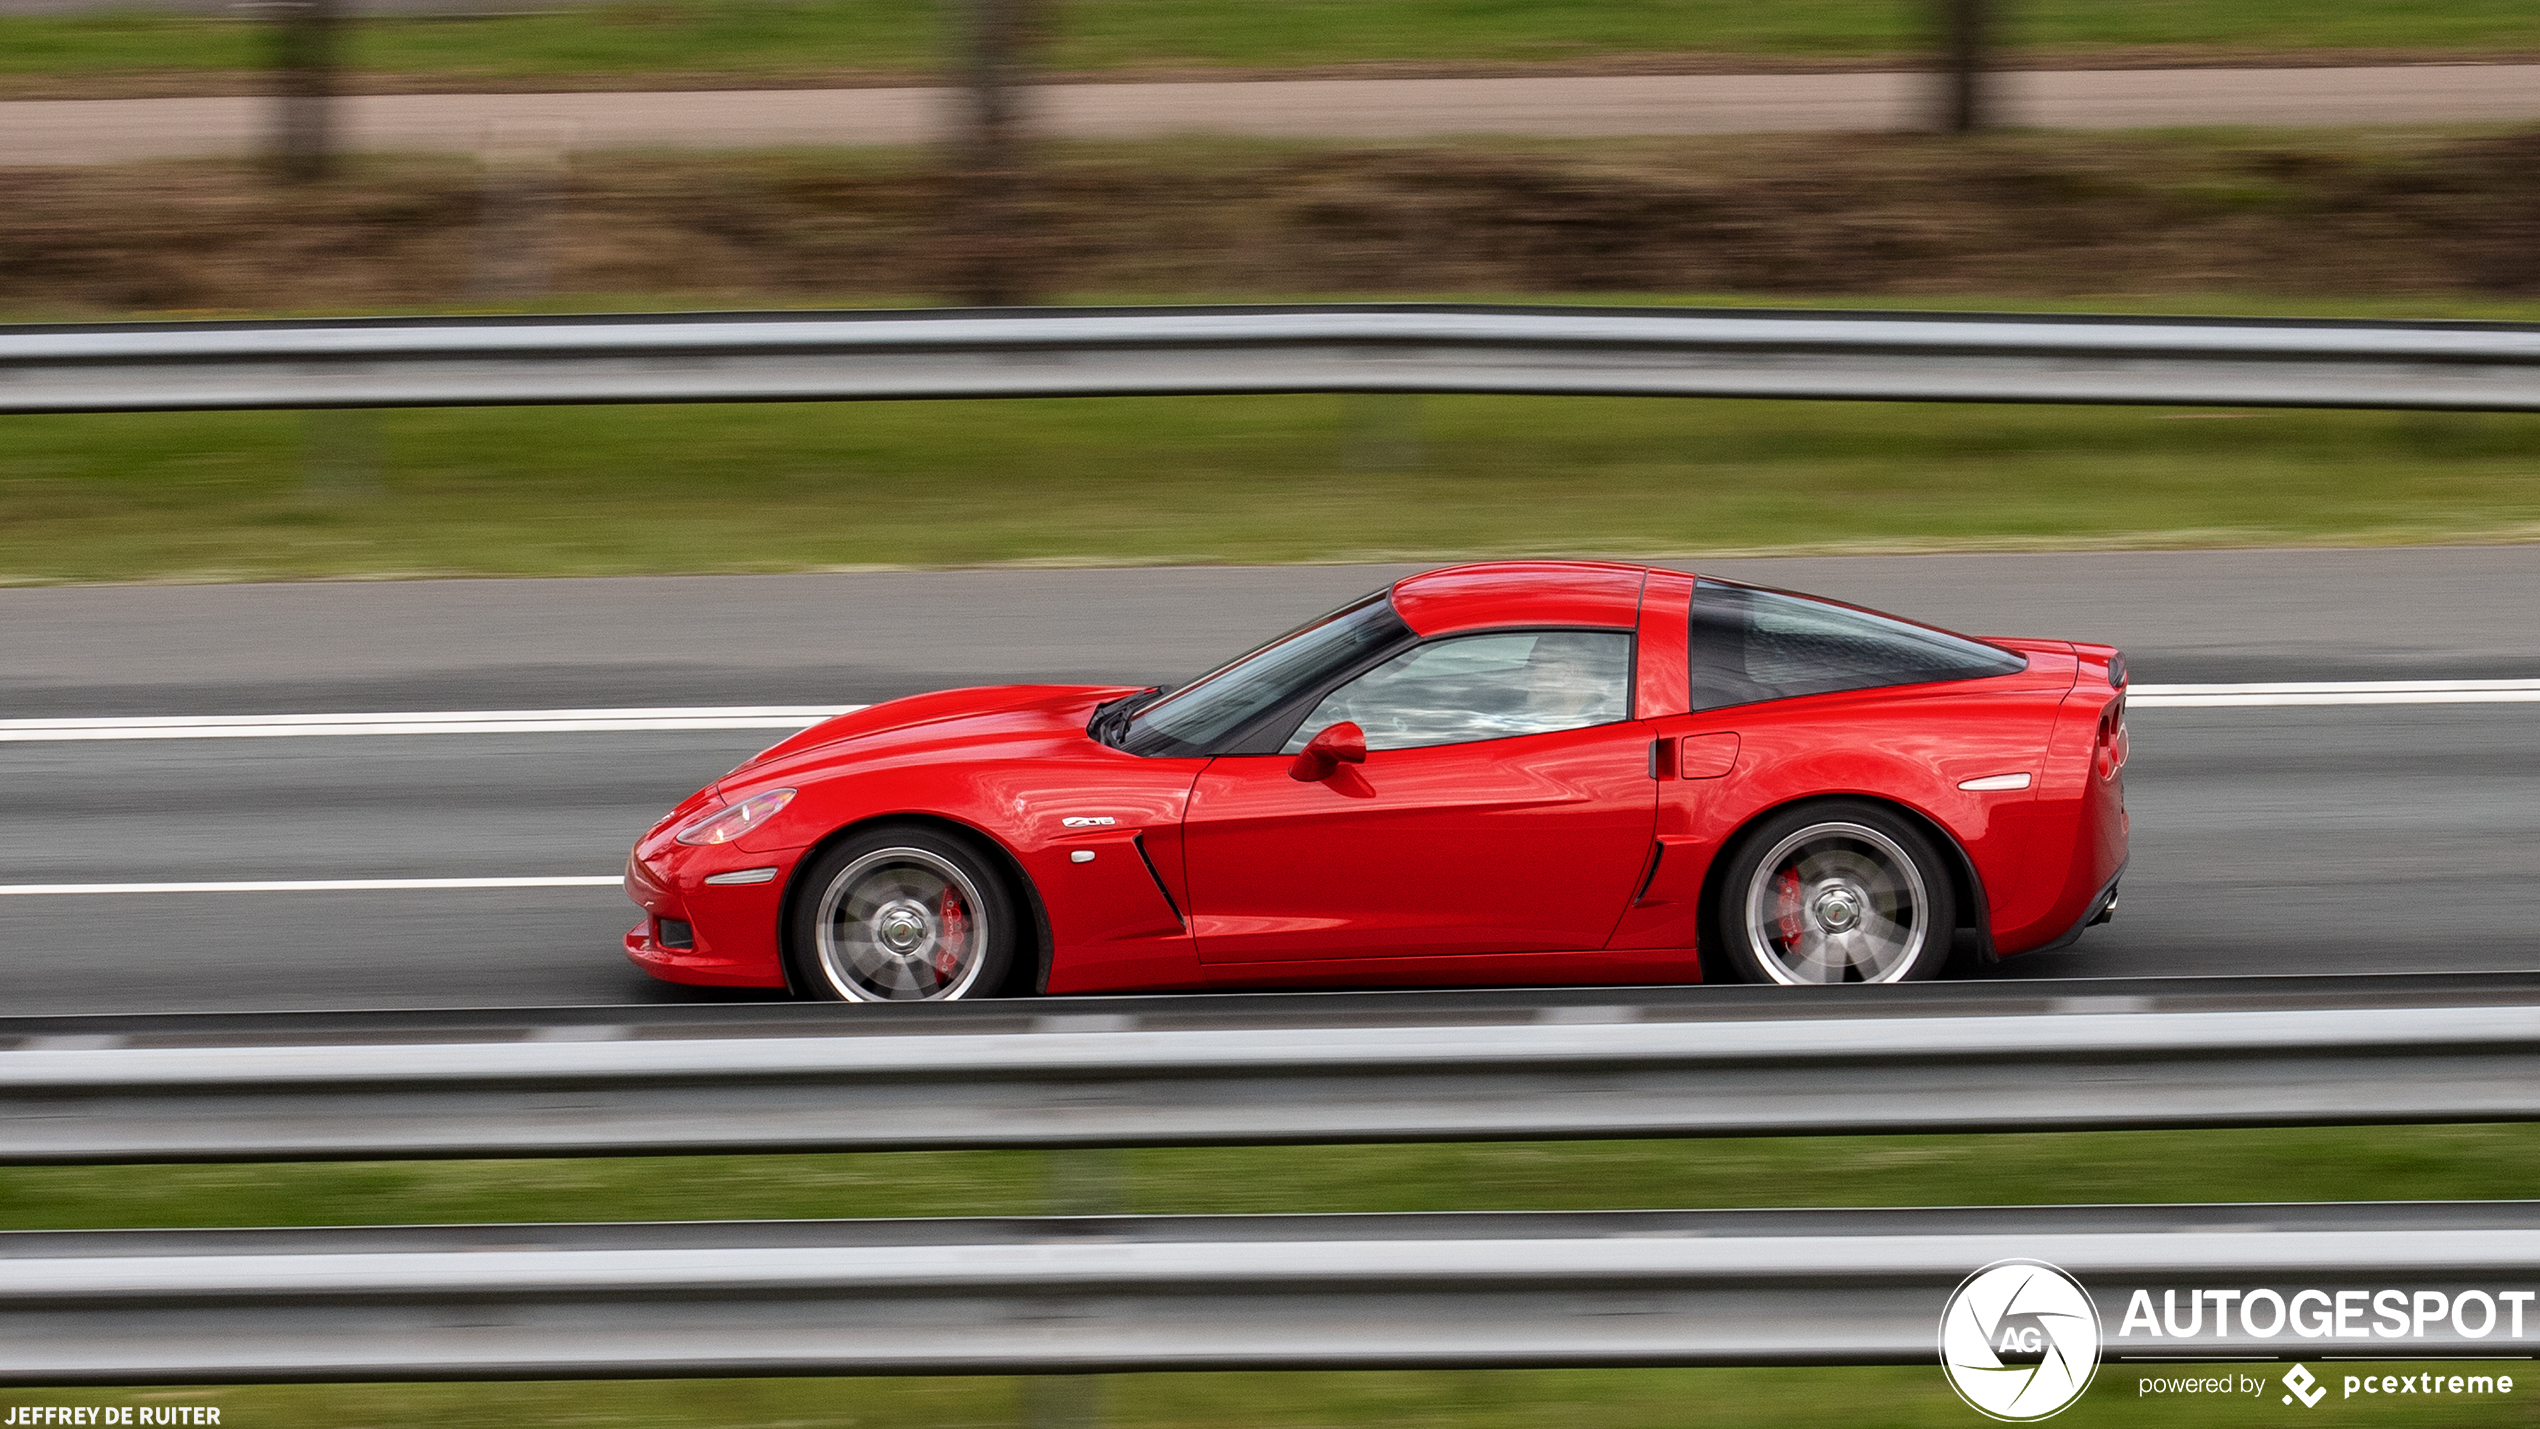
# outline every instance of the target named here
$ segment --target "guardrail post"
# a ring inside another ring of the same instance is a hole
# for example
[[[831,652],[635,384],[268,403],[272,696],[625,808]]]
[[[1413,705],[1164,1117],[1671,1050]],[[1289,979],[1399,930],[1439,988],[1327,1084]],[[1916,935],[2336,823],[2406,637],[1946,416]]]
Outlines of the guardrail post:
[[[337,85],[338,43],[342,0],[274,0],[271,5],[276,109],[271,158],[280,177],[296,184],[325,178],[331,170],[335,144],[333,107]]]
[[[1035,1375],[1022,1377],[1019,1383],[1019,1417],[1024,1429],[1098,1429],[1103,1420],[1103,1405],[1106,1376],[1090,1375]]]
[[[1052,1216],[1123,1215],[1126,1210],[1126,1154],[1118,1148],[1067,1148],[1044,1153],[1045,1207]],[[1026,1376],[1019,1383],[1020,1417],[1024,1429],[1100,1429],[1107,1379],[1099,1375]]]
[[[1126,1154],[1118,1148],[1064,1148],[1046,1153],[1044,1198],[1048,1214],[1074,1216],[1123,1214],[1126,1209]]]
[[[957,235],[955,288],[968,303],[1003,307],[1029,300],[1031,287],[1020,208],[1025,177],[1020,92],[1025,50],[1033,38],[1032,0],[968,0],[968,116],[956,158],[954,229]]]
[[[567,173],[566,135],[491,134],[481,151],[482,185],[471,293],[483,297],[525,297],[546,293],[553,285],[558,214]]]
[[[1971,133],[1990,125],[1989,89],[1991,0],[1938,0],[1943,10],[1944,52],[1944,102],[1941,128],[1950,133]]]
[[[303,495],[315,503],[338,504],[374,499],[381,495],[381,413],[375,409],[319,409],[308,410],[302,417]]]
[[[1415,393],[1354,393],[1346,396],[1344,466],[1358,471],[1412,471],[1424,463],[1422,396]]]

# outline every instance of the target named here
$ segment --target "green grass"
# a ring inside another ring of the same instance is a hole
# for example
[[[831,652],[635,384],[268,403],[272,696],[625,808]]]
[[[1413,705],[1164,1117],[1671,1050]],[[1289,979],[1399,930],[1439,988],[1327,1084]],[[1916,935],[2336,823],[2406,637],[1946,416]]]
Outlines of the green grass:
[[[1695,51],[1805,58],[1876,57],[1924,47],[1929,6],[1916,0],[1806,0],[1774,6],[1743,0],[1179,0],[1075,0],[1060,8],[1041,60],[1064,71],[1196,67],[1274,68],[1376,61],[1568,62],[1608,55]],[[914,75],[939,69],[948,50],[945,10],[913,0],[656,0],[572,13],[466,20],[374,20],[354,32],[347,60],[355,70],[483,82],[563,75],[717,74],[778,77],[853,70]],[[2220,46],[2249,51],[2356,48],[2504,51],[2540,49],[2540,12],[2523,0],[2348,0],[2312,6],[2285,0],[2038,0],[2009,9],[2005,42],[2042,50]],[[238,72],[265,63],[256,28],[236,21],[128,15],[0,19],[0,75],[63,77]]]
[[[2540,1125],[2491,1126],[1600,1142],[1147,1150],[1120,1153],[1121,1209],[1146,1214],[1199,1214],[2153,1202],[2522,1198],[2540,1178]],[[0,1227],[15,1229],[604,1220],[1034,1215],[1048,1207],[1047,1159],[1039,1153],[914,1153],[117,1168],[0,1168]]]
[[[2525,1195],[2540,1172],[2540,1126],[2459,1127],[1142,1151],[1123,1154],[1127,1208],[1147,1212],[1347,1211],[2305,1199],[2483,1198]],[[1041,1209],[1045,1160],[1032,1152],[227,1167],[0,1169],[0,1225],[16,1228],[491,1220],[1003,1214]],[[1677,1429],[1681,1426],[1957,1426],[1980,1422],[1951,1395],[1935,1367],[1878,1369],[1664,1370],[1141,1375],[1113,1377],[1102,1392],[1111,1429],[1319,1429],[1363,1425],[1488,1429]],[[0,1391],[0,1411],[13,1404],[211,1404],[227,1426],[621,1426],[941,1429],[1023,1423],[1022,1387],[1012,1379],[946,1378],[509,1385],[274,1386],[126,1391]],[[2243,1425],[2254,1412],[2241,1402],[2137,1398],[2135,1371],[2105,1368],[2089,1396],[2057,1424],[2126,1426]],[[2511,1402],[2455,1406],[2359,1399],[2321,1407],[2348,1423],[2534,1424],[2539,1368]]]
[[[0,580],[22,582],[810,570],[883,565],[1289,562],[1461,555],[2368,543],[2527,539],[2540,530],[2540,416],[1455,397],[1368,399],[1302,397],[407,411],[354,420],[275,413],[0,418]],[[309,475],[304,433],[321,459],[340,446],[356,453],[349,476]]]
[[[1953,1396],[1935,1365],[1860,1369],[1257,1372],[1111,1376],[1097,1389],[1103,1429],[1611,1429],[1971,1429],[1989,1423]],[[366,1429],[429,1424],[438,1429],[584,1429],[961,1429],[1028,1424],[1025,1382],[1003,1379],[718,1380],[553,1384],[285,1386],[128,1391],[0,1391],[0,1417],[15,1404],[198,1404],[219,1407],[223,1429]],[[2224,1429],[2297,1419],[2298,1412],[2267,1399],[2137,1398],[2142,1369],[2104,1366],[2083,1399],[2051,1421],[2059,1429]],[[2525,1362],[2481,1367],[2517,1378],[2514,1394],[2482,1404],[2337,1397],[2341,1377],[2416,1367],[2353,1364],[2313,1365],[2332,1386],[2316,1413],[2321,1422],[2378,1426],[2525,1425],[2540,1423],[2540,1371]],[[2286,1366],[2229,1366],[2271,1378]]]
[[[2540,538],[2540,416],[1628,399],[1298,396],[426,410],[352,414],[240,413],[0,417],[0,583],[799,571],[882,566],[1303,562],[1529,553],[1641,554],[2509,541]],[[1962,298],[1743,300],[1768,305],[2532,320],[2540,303],[2451,298],[2325,301],[2185,295],[2059,301]],[[527,306],[603,310],[676,305],[584,298]]]

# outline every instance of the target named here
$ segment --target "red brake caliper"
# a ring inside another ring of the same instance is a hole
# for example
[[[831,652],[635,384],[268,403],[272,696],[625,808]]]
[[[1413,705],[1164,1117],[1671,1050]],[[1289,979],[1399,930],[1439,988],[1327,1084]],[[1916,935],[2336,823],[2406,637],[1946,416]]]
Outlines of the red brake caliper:
[[[1779,910],[1777,929],[1780,941],[1786,946],[1797,943],[1804,929],[1804,921],[1801,908],[1801,891],[1800,880],[1795,869],[1786,869],[1779,877],[1777,887],[1777,902]]]
[[[955,975],[966,940],[966,913],[955,888],[948,886],[943,890],[939,910],[941,927],[935,964],[939,978],[948,981]]]

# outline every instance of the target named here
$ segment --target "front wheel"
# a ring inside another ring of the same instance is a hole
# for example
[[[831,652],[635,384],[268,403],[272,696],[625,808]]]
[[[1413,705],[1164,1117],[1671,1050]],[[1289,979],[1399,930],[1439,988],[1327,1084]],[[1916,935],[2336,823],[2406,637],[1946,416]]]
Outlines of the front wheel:
[[[1011,897],[995,871],[965,842],[930,828],[882,827],[847,839],[825,851],[799,874],[801,892],[789,905],[785,939],[800,985],[816,1000],[863,1002],[942,1001],[994,995],[1005,983],[1020,930]]]
[[[1717,935],[1732,974],[1741,980],[1792,985],[1901,982],[1936,977],[1949,956],[1955,924],[1952,887],[1939,851],[1922,831],[1884,806],[1848,801],[1831,801],[1793,808],[1762,823],[1743,841],[1721,887]]]

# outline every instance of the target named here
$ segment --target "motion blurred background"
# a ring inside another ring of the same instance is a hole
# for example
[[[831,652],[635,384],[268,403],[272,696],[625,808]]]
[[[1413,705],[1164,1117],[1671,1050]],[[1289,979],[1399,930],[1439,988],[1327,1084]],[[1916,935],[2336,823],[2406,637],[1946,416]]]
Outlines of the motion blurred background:
[[[2495,318],[2527,315],[2540,279],[2540,12],[2512,0],[2124,0],[802,0],[286,0],[86,9],[87,0],[0,0],[0,311],[21,320],[360,313],[1406,298]],[[946,563],[1409,559],[1500,551],[1879,550],[2518,539],[2535,529],[2528,418],[2411,416],[1295,397],[1278,399],[13,419],[0,449],[0,581],[751,571]]]
[[[0,0],[0,321],[1014,304],[1418,300],[2530,320],[2540,317],[2540,8],[2519,0],[1260,0]],[[1942,561],[1739,568],[1961,624],[2026,609],[2053,635],[2099,614],[2153,642],[2141,679],[2533,676],[2540,419],[2522,415],[1503,398],[1292,397],[0,417],[0,584],[23,587],[444,578],[824,574],[878,585],[719,587],[773,652],[792,618],[829,641],[794,684],[712,698],[727,631],[586,615],[670,608],[662,583],[450,589],[448,600],[194,592],[0,591],[1,716],[620,703],[857,699],[1021,671],[1166,679],[1377,577],[1251,573],[1234,585],[1079,585],[1081,619],[1034,648],[942,649],[931,619],[983,629],[1058,598],[1017,574],[891,577],[930,568],[1409,563],[1504,553],[1728,558],[1945,556]],[[2540,1140],[2520,1127],[1131,1153],[1084,1174],[1024,1153],[0,1172],[0,1226],[1028,1213],[1057,1205],[1165,1212],[2511,1196],[2528,1194]],[[2533,745],[2519,704],[2440,724],[2422,758],[2386,762],[2410,715],[2360,716],[2302,747],[2245,722],[2138,735],[2170,823],[2139,819],[2137,845],[2234,921],[2121,945],[2195,971],[2208,937],[2288,971],[2326,940],[2338,969],[2528,966]],[[1935,1372],[1764,1370],[1123,1376],[1094,1391],[982,1379],[167,1390],[88,1399],[220,1403],[230,1425],[1637,1425],[1969,1422]],[[295,984],[342,916],[310,904],[212,941],[275,980],[242,984],[168,957],[218,916],[172,905],[103,924],[75,910],[7,910],[12,1010],[590,999],[481,944],[460,981],[397,952],[348,982]],[[397,754],[328,776],[116,752],[144,789],[97,800],[100,768],[12,753],[23,809],[81,830],[84,877],[145,849],[171,866],[241,846],[166,820],[251,808],[261,832],[408,797],[415,817],[372,863],[429,864],[428,817],[481,835],[522,787]],[[595,846],[755,746],[749,737],[556,762],[554,803]],[[560,961],[609,961],[607,898],[510,919]],[[2251,819],[2268,815],[2290,874],[2246,875]],[[384,917],[450,947],[474,936],[392,900]],[[2203,1422],[2096,1398],[2076,1422]],[[31,835],[6,846],[16,868],[56,855]],[[549,642],[519,630],[576,608]]]

